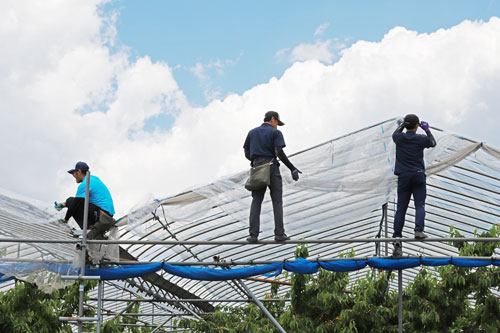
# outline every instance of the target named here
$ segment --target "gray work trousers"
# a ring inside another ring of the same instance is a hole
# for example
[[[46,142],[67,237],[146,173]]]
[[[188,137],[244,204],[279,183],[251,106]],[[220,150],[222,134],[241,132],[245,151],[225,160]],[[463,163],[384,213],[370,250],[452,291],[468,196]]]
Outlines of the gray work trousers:
[[[273,208],[275,226],[274,233],[277,236],[285,234],[283,222],[282,183],[282,179],[278,164],[273,163],[270,168],[270,192]],[[252,236],[258,237],[260,230],[260,216],[262,204],[266,190],[266,188],[258,191],[252,191],[252,201],[249,220],[250,225],[249,230],[249,234]]]
[[[90,230],[87,234],[87,239],[103,240],[107,238],[103,235],[114,226],[115,222],[114,218],[109,215],[105,212],[101,210],[99,212],[99,220],[93,225],[92,226]]]

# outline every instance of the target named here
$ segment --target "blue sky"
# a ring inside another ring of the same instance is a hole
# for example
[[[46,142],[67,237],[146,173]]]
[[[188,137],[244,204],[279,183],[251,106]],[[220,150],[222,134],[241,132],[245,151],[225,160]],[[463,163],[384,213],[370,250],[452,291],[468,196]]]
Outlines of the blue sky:
[[[431,33],[441,28],[447,29],[465,20],[488,20],[491,16],[500,16],[500,1],[486,0],[468,1],[272,1],[173,1],[151,0],[147,1],[125,0],[113,2],[105,9],[119,12],[116,24],[118,42],[130,48],[131,58],[148,56],[154,61],[167,62],[174,70],[174,77],[192,105],[204,106],[215,97],[223,98],[232,92],[240,94],[255,85],[267,82],[272,77],[280,77],[291,64],[290,59],[276,57],[278,51],[292,49],[301,43],[312,43],[316,41],[335,40],[347,47],[358,40],[379,41],[392,27],[399,26],[422,33]],[[202,65],[205,70],[201,79],[192,72],[196,64]],[[317,30],[320,26],[324,27],[323,32]],[[170,117],[163,120],[169,122]],[[338,60],[338,55],[332,61]]]
[[[111,190],[121,212],[151,197],[164,197],[249,168],[241,147],[249,129],[259,125],[266,110],[276,109],[286,124],[282,130],[287,142],[286,152],[290,154],[388,119],[414,112],[435,127],[500,147],[497,125],[500,120],[500,1],[158,1],[76,0],[54,1],[25,0],[21,1],[0,1],[0,43],[5,46],[0,63],[0,110],[10,110],[0,113],[0,154],[7,157],[0,163],[0,187],[48,202],[60,200],[74,191],[74,180],[65,172],[79,160],[86,161]],[[41,180],[32,165],[42,165],[49,175]]]

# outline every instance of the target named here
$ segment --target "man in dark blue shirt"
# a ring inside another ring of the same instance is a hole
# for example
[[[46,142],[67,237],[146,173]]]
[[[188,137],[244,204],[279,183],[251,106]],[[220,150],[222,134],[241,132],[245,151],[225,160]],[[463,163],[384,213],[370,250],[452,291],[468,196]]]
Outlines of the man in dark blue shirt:
[[[394,220],[394,231],[393,238],[401,238],[405,220],[405,216],[411,196],[413,195],[415,206],[415,238],[423,239],[428,237],[424,232],[426,188],[426,182],[425,167],[423,157],[423,150],[426,148],[435,147],[436,142],[430,131],[428,123],[423,121],[420,125],[419,118],[413,114],[408,114],[395,132],[393,133],[392,138],[396,145],[396,160],[394,173],[398,176],[398,185],[397,192],[398,196],[397,205],[397,209]],[[393,256],[402,256],[402,247],[400,241],[394,242],[394,249]],[[426,133],[426,135],[416,134],[419,124]],[[404,128],[408,130],[403,133]]]
[[[283,151],[285,143],[282,133],[276,128],[285,124],[280,120],[278,112],[273,111],[268,111],[265,115],[263,124],[249,131],[243,146],[246,158],[251,161],[251,166],[254,167],[273,161],[270,168],[270,193],[272,201],[275,225],[274,235],[276,241],[283,241],[291,239],[285,233],[283,222],[282,191],[282,180],[279,169],[279,165],[277,157],[291,170],[292,178],[296,181],[298,180],[300,171],[292,165]],[[266,188],[261,189],[263,190],[252,191],[252,201],[249,220],[249,236],[246,241],[253,242],[257,242],[260,229],[260,215],[262,202],[265,194]]]

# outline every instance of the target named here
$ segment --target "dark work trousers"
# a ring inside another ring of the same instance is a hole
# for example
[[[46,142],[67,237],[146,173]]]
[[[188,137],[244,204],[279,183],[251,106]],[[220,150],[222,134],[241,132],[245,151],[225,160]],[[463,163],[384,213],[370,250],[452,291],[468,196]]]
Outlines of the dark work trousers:
[[[282,191],[282,179],[279,168],[279,164],[273,163],[270,168],[270,192],[273,208],[275,225],[274,234],[277,236],[285,234],[283,223],[283,214]],[[260,219],[261,207],[266,190],[266,188],[258,191],[252,191],[252,201],[249,221],[250,223],[249,234],[258,238],[260,229]]]
[[[424,172],[409,172],[407,173],[402,173],[398,175],[398,185],[397,192],[398,196],[397,203],[397,209],[394,220],[394,231],[393,238],[398,238],[402,237],[402,230],[404,225],[406,212],[407,210],[411,195],[413,196],[415,207],[415,231],[423,231],[424,229],[425,210],[426,188],[426,177]]]
[[[107,239],[104,234],[113,227],[116,221],[115,221],[113,217],[112,217],[104,211],[100,210],[99,213],[99,218],[97,222],[93,225],[87,235],[88,240],[89,239],[102,240]]]
[[[115,225],[115,220],[106,212],[102,210],[96,205],[89,203],[88,220],[88,229],[87,238],[101,240],[106,239],[104,234]],[[66,200],[66,205],[72,210],[66,216],[66,218],[73,217],[82,230],[83,228],[84,204],[84,198],[77,198],[71,197]]]

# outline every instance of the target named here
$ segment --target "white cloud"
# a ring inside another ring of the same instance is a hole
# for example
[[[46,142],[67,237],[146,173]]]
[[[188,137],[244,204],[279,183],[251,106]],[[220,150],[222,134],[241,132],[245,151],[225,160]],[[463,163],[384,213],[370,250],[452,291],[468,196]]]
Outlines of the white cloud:
[[[329,26],[329,24],[327,23],[321,23],[316,29],[314,33],[314,37],[317,37],[322,35]]]
[[[251,88],[241,95],[231,95],[222,100],[214,100],[205,107],[195,108],[190,105],[179,88],[169,65],[143,57],[130,62],[126,49],[111,53],[109,48],[113,27],[102,30],[110,21],[98,15],[95,2],[60,1],[0,3],[0,42],[5,46],[0,64],[0,157],[0,187],[49,202],[62,199],[75,191],[74,180],[64,172],[80,160],[88,161],[92,171],[108,185],[114,197],[118,215],[123,214],[148,193],[162,197],[248,167],[241,148],[247,131],[260,123],[266,110],[277,109],[287,125],[282,129],[287,143],[286,151],[290,153],[392,117],[415,112],[433,125],[500,146],[496,135],[500,104],[500,19],[494,17],[488,22],[464,22],[449,29],[442,29],[430,34],[421,34],[398,27],[388,32],[380,42],[360,41],[342,50],[340,59],[333,65],[325,48],[336,41],[316,42],[309,52],[318,52],[315,57],[306,57],[294,49],[290,54],[307,61],[294,63],[281,77]],[[146,132],[143,128],[145,121],[160,115],[175,115],[175,124],[167,131]],[[214,75],[220,64],[215,61],[206,76]],[[197,73],[203,73],[203,64]]]
[[[193,66],[188,68],[200,81],[201,86],[203,87],[205,98],[208,102],[218,98],[222,95],[222,89],[214,84],[213,78],[217,76],[223,76],[226,68],[235,66],[239,60],[242,54],[235,60],[231,59],[221,60],[220,59],[212,60],[205,64],[198,62]]]
[[[343,49],[347,47],[346,43],[341,41],[337,38],[324,40],[317,39],[312,43],[301,43],[292,49],[286,48],[278,50],[274,55],[278,62],[285,61],[292,63],[299,61],[316,60],[320,61],[326,64],[332,64],[336,60]],[[315,33],[315,36],[319,35],[323,33],[319,26]]]
[[[335,56],[331,50],[331,40],[322,41],[318,40],[313,44],[302,43],[297,46],[291,51],[290,58],[291,62],[311,60],[317,60],[329,64],[331,64]]]

